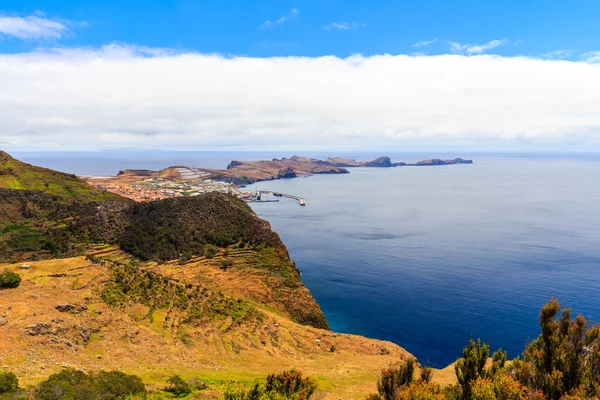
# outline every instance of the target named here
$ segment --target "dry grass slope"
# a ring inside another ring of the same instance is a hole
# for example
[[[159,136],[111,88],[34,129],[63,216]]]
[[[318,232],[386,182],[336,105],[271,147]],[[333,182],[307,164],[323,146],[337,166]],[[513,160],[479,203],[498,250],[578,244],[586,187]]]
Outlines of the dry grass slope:
[[[169,277],[185,285],[201,285],[209,290],[222,290],[225,295],[247,302],[260,313],[260,318],[237,324],[230,315],[199,325],[181,320],[183,313],[174,307],[152,309],[141,302],[129,301],[117,306],[108,306],[101,296],[111,279],[110,262],[92,263],[84,257],[33,262],[30,269],[21,269],[19,264],[4,264],[0,266],[19,273],[24,280],[18,289],[0,291],[0,356],[6,369],[15,372],[25,384],[33,384],[66,366],[89,370],[116,369],[141,376],[150,387],[161,388],[169,375],[179,374],[185,378],[197,377],[210,385],[202,396],[215,399],[228,385],[248,384],[270,373],[297,367],[308,375],[316,378],[325,398],[358,399],[373,391],[380,369],[392,363],[413,356],[394,344],[352,335],[341,334],[297,324],[276,308],[277,304],[263,296],[265,282],[260,275],[240,266],[223,271],[218,257],[197,259],[187,265],[146,263],[139,268]],[[110,248],[97,250],[99,256],[124,263],[131,260],[127,255]],[[236,254],[239,263],[253,263],[254,254]]]

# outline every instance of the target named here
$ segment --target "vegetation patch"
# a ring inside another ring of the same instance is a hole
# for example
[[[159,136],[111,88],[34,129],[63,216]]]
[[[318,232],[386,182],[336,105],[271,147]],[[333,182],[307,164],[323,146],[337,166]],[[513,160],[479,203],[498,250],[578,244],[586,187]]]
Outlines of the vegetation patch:
[[[274,374],[268,375],[265,384],[257,383],[252,387],[248,389],[228,389],[224,395],[224,400],[307,400],[313,397],[317,391],[317,385],[315,381],[307,377],[303,377],[301,372],[295,370],[291,370],[278,374]]]
[[[17,288],[21,282],[21,277],[16,273],[6,270],[4,270],[0,275],[0,290],[5,289]]]
[[[146,271],[134,266],[117,263],[111,267],[111,280],[106,284],[102,297],[107,304],[115,306],[124,305],[130,302],[145,305],[151,310],[158,309],[167,309],[174,310],[180,313],[180,321],[197,325],[216,320],[231,318],[232,322],[238,324],[251,321],[261,321],[262,317],[259,311],[245,301],[233,299],[215,291],[203,287],[199,285],[184,285],[168,277],[150,271]]]
[[[13,393],[17,392],[19,388],[19,384],[17,376],[13,373],[9,372],[0,372],[0,394]]]
[[[573,321],[570,309],[561,309],[557,300],[553,299],[543,307],[540,313],[541,335],[526,347],[522,357],[515,360],[511,363],[506,363],[506,353],[500,350],[494,353],[490,365],[489,360],[489,346],[479,341],[470,340],[461,357],[454,366],[458,384],[444,387],[431,383],[431,371],[426,368],[422,370],[420,379],[414,380],[414,363],[410,360],[397,367],[382,370],[377,393],[370,395],[369,400],[410,400],[414,399],[451,400],[571,400],[598,399],[600,395],[600,325],[589,326],[584,317],[578,315]]]
[[[66,369],[58,373],[51,375],[47,380],[39,384],[34,395],[34,399],[39,400],[49,400],[62,399],[67,400],[90,399],[124,399],[134,395],[146,395],[146,389],[140,378],[134,375],[130,375],[117,371],[112,371],[108,372],[102,371],[90,374],[81,371],[70,369]]]

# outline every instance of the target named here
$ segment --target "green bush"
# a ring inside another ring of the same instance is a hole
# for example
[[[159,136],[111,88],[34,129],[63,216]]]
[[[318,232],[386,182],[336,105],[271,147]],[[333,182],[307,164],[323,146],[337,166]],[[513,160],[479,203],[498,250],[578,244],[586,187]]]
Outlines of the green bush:
[[[462,388],[463,394],[465,400],[470,400],[471,396],[471,384],[479,378],[485,376],[484,372],[485,364],[489,355],[489,344],[482,344],[478,338],[477,343],[471,339],[468,345],[463,351],[463,358],[457,360],[455,367],[455,371],[458,381]]]
[[[52,375],[45,381],[39,384],[33,398],[37,400],[68,400],[91,399],[119,400],[124,399],[131,395],[145,395],[146,391],[144,385],[139,377],[132,375],[128,375],[118,371],[107,372],[103,371],[89,375],[81,371],[71,369],[67,369]]]
[[[209,244],[205,247],[204,252],[204,253],[207,258],[211,258],[215,256],[218,252],[218,248],[216,246]]]
[[[302,373],[295,370],[291,370],[278,374],[272,374],[268,376],[264,385],[258,383],[249,389],[228,389],[224,395],[224,400],[308,400],[317,392],[317,385],[315,381],[309,378],[303,378]]]
[[[188,395],[192,392],[190,385],[177,375],[171,377],[167,380],[168,386],[164,390],[173,394],[176,396],[181,397]]]
[[[232,266],[233,266],[233,260],[227,259],[221,261],[221,269],[226,270]]]
[[[8,372],[0,372],[0,394],[7,393],[11,393],[17,391],[19,387],[18,384],[18,379],[14,373]]]
[[[17,274],[7,270],[4,270],[4,272],[0,274],[0,289],[16,288],[20,285],[21,281],[21,277]]]

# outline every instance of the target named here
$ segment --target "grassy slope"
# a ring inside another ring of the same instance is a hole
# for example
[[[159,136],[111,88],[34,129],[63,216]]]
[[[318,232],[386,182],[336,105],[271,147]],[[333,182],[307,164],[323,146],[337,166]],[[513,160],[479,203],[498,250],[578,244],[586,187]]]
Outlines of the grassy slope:
[[[27,164],[13,158],[5,152],[0,151],[0,261],[26,259],[37,253],[43,258],[61,254],[68,255],[81,252],[87,241],[102,239],[109,240],[103,234],[110,236],[108,229],[103,232],[95,228],[101,226],[104,220],[113,218],[125,208],[133,203],[117,195],[96,189],[75,176]],[[82,216],[81,221],[95,214],[99,217],[88,226],[93,226],[96,231],[92,236],[77,227],[77,217]],[[100,203],[105,206],[99,208]]]
[[[13,158],[5,152],[0,151],[0,188],[19,190],[28,190],[41,191],[50,195],[60,197],[66,199],[72,199],[94,201],[115,200],[120,199],[120,196],[96,189],[74,175],[35,166],[22,162]]]
[[[176,262],[141,264],[141,270],[165,277],[165,281],[125,274],[129,285],[113,293],[113,305],[109,306],[103,298],[116,279],[110,263],[94,264],[81,257],[30,262],[32,270],[21,270],[18,263],[0,265],[20,273],[24,279],[19,289],[0,291],[0,316],[6,324],[0,326],[0,358],[5,366],[17,373],[25,384],[38,382],[64,365],[90,369],[119,369],[142,376],[148,383],[162,386],[169,375],[177,373],[186,377],[197,376],[211,384],[207,394],[214,397],[229,384],[248,383],[269,373],[295,367],[316,378],[330,398],[360,398],[372,391],[381,367],[410,355],[394,344],[299,325],[295,321],[326,327],[320,309],[300,280],[298,272],[283,246],[265,221],[259,220],[246,205],[215,195],[202,198],[177,200],[150,206],[129,214],[141,216],[139,230],[143,233],[157,211],[164,221],[152,227],[162,234],[188,237],[190,227],[204,226],[203,221],[170,223],[182,214],[192,217],[196,206],[209,211],[206,222],[224,235],[235,234],[259,239],[246,243],[246,247],[230,246],[227,256],[222,248],[214,258],[194,257],[185,267]],[[108,226],[108,233],[120,231],[129,220],[111,217],[132,206],[130,201],[97,190],[70,175],[28,165],[0,152],[0,246],[40,246],[44,241],[64,239],[69,247],[74,235],[89,252],[91,232],[80,230],[81,226]],[[97,251],[98,255],[129,264],[134,258],[106,242]],[[59,312],[54,306],[67,302],[75,305],[86,304],[87,309],[79,313]],[[29,334],[28,326],[41,322],[41,334]],[[220,266],[223,259],[233,260],[233,266],[224,271]],[[246,230],[230,230],[242,224]],[[203,237],[203,231],[195,229],[193,233]],[[166,301],[154,301],[161,295]],[[221,224],[225,214],[228,220]]]
[[[186,378],[197,377],[209,384],[209,389],[201,393],[201,398],[215,398],[229,385],[248,384],[270,373],[295,367],[316,378],[325,398],[358,399],[373,391],[380,369],[410,355],[395,344],[351,335],[339,334],[298,324],[252,294],[254,290],[260,291],[265,283],[240,265],[255,263],[255,254],[236,255],[239,264],[224,272],[218,265],[218,259],[196,259],[189,265],[145,263],[139,266],[142,270],[168,276],[189,288],[200,286],[208,291],[222,290],[225,296],[241,300],[261,316],[235,322],[232,313],[227,310],[215,320],[197,322],[184,318],[187,311],[173,306],[161,306],[152,310],[140,300],[124,302],[111,308],[101,297],[111,281],[111,268],[108,263],[94,264],[82,257],[34,262],[29,270],[20,269],[18,264],[5,264],[0,266],[21,274],[23,281],[19,289],[0,291],[0,315],[7,323],[0,327],[0,358],[5,366],[19,376],[23,384],[35,384],[65,365],[92,370],[100,368],[121,370],[139,375],[152,387],[162,387],[167,377],[177,373]],[[54,306],[66,303],[76,305],[85,304],[87,309],[81,312],[59,312]],[[131,257],[106,247],[103,254],[113,260],[129,261]],[[29,335],[27,327],[37,323],[49,323],[43,334]]]
[[[0,166],[4,171],[4,185],[13,187],[0,189],[0,261],[27,261],[85,254],[94,243],[103,243],[121,247],[139,258],[147,260],[169,260],[178,258],[182,255],[197,256],[203,254],[209,245],[249,247],[260,250],[261,257],[256,259],[251,270],[269,284],[263,288],[270,305],[286,313],[299,322],[320,328],[327,328],[327,323],[318,305],[302,284],[299,274],[277,234],[272,231],[269,224],[256,216],[248,205],[236,198],[216,193],[190,198],[168,199],[140,204],[96,189],[73,176],[29,165],[16,160],[4,153],[0,153]]]

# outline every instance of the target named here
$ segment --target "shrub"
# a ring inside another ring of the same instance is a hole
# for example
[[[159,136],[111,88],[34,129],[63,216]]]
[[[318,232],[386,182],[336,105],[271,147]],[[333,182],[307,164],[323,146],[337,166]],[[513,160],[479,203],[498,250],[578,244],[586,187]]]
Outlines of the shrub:
[[[258,383],[249,389],[228,389],[224,394],[224,400],[308,400],[314,395],[317,389],[316,382],[309,378],[303,378],[301,372],[295,370],[291,370],[278,374],[272,374],[268,376],[264,385]]]
[[[381,378],[377,385],[378,393],[372,396],[373,399],[392,400],[396,399],[402,387],[411,384],[413,381],[415,367],[414,360],[410,359],[397,367],[388,368],[381,371]]]
[[[210,245],[206,245],[204,251],[205,255],[207,258],[211,258],[213,257],[217,254],[218,250],[218,249],[216,246],[209,244]]]
[[[186,263],[193,257],[193,253],[191,251],[187,250],[183,252],[182,252],[179,259],[179,263],[182,265]]]
[[[0,273],[0,289],[3,289],[16,288],[20,285],[21,281],[21,277],[17,274],[13,272],[4,269],[4,273]]]
[[[468,345],[463,351],[463,358],[457,360],[455,367],[455,371],[458,381],[462,388],[463,396],[465,400],[471,400],[471,384],[478,379],[485,376],[484,370],[485,364],[489,355],[489,345],[481,343],[480,338],[475,343],[471,338]]]
[[[431,381],[432,376],[433,372],[432,368],[428,367],[426,367],[421,370],[420,379],[418,379],[422,382],[426,383],[430,383]]]
[[[541,333],[538,338],[528,345],[523,354],[523,359],[517,359],[511,366],[511,372],[520,383],[535,390],[541,389],[547,399],[556,400],[566,395],[583,394],[587,397],[600,397],[600,325],[590,327],[583,316],[578,315],[575,319],[571,319],[571,310],[565,307],[559,317],[561,307],[555,298],[541,308],[540,321]]]
[[[226,270],[230,267],[233,266],[233,260],[227,259],[221,261],[221,269]]]
[[[400,391],[395,399],[398,400],[445,400],[446,398],[443,390],[440,385],[428,383],[418,382],[414,382],[405,387]]]
[[[67,369],[55,374],[51,375],[47,380],[39,384],[34,396],[38,400],[53,400],[57,399],[66,400],[91,399],[122,399],[128,396],[146,393],[145,387],[140,378],[133,375],[128,375],[118,371],[107,372],[103,371],[93,374],[87,374],[81,371],[71,369]]]
[[[177,375],[171,377],[167,380],[168,386],[164,390],[173,394],[176,396],[185,396],[191,393],[192,390],[189,384],[185,382],[182,378]]]
[[[19,387],[18,384],[18,380],[15,374],[10,372],[0,372],[0,394],[13,392],[17,391]]]
[[[266,384],[266,392],[273,392],[287,396],[296,395],[299,400],[305,400],[310,398],[316,391],[317,387],[316,382],[309,378],[303,378],[301,372],[292,369],[292,370],[284,372],[280,374],[272,374],[267,377]]]
[[[572,320],[570,309],[562,309],[556,300],[552,299],[548,304],[544,305],[540,313],[541,335],[526,347],[522,359],[518,358],[506,367],[506,352],[500,350],[493,354],[490,368],[485,368],[489,353],[489,346],[479,341],[470,340],[468,345],[463,351],[463,357],[456,362],[455,370],[459,384],[442,388],[429,382],[432,373],[427,368],[423,369],[419,381],[411,383],[407,366],[396,369],[384,369],[378,386],[378,393],[370,396],[368,400],[435,400],[439,399],[456,400],[575,400],[592,399],[596,400],[600,398],[600,325],[590,326],[581,315]]]

